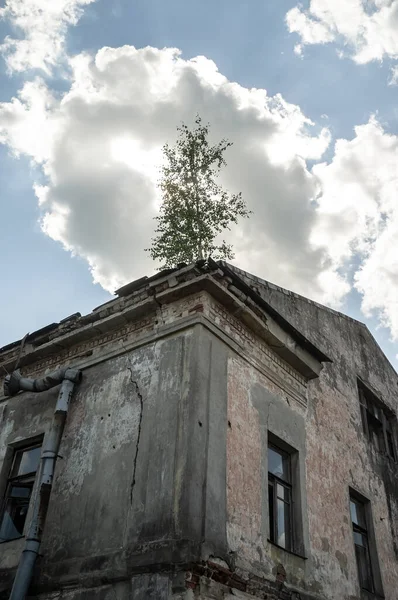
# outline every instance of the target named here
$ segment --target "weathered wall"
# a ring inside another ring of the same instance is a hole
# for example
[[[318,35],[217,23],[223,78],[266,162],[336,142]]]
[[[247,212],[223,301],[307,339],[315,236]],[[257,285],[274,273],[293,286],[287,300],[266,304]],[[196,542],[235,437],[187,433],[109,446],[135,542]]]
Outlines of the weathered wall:
[[[71,402],[57,469],[34,587],[43,599],[58,598],[69,600],[148,598],[231,598],[244,592],[256,597],[292,600],[294,596],[276,582],[284,566],[287,586],[301,590],[301,600],[358,600],[359,594],[348,504],[348,486],[353,486],[371,499],[386,600],[395,600],[398,577],[394,541],[397,505],[395,477],[371,450],[363,437],[356,386],[357,374],[370,382],[389,406],[396,408],[396,376],[365,329],[353,321],[299,300],[292,302],[280,292],[266,298],[334,360],[322,370],[321,377],[308,383],[263,341],[203,291],[158,309],[141,324],[130,323],[109,334],[101,322],[97,327],[101,333],[62,354],[62,360],[71,359],[84,368],[83,380]],[[299,483],[302,490],[302,557],[286,552],[268,544],[267,437],[268,429],[299,451]],[[39,394],[22,394],[1,404],[0,453],[11,442],[48,431],[57,390]],[[23,545],[23,539],[0,546],[0,581],[5,589],[9,585]],[[210,559],[220,561],[226,571],[209,568],[189,574],[189,565]],[[49,355],[31,371],[41,372],[45,364],[57,365],[61,357]]]
[[[156,577],[130,580],[134,574],[144,571],[172,570],[174,565],[200,561],[203,555],[227,553],[226,528],[226,467],[227,351],[216,337],[207,334],[202,325],[196,324],[161,338],[153,330],[154,341],[84,368],[83,379],[72,400],[61,445],[43,539],[33,587],[38,591],[76,588],[77,598],[97,597],[81,589],[98,589],[98,598],[107,598],[108,590],[100,588],[103,582],[125,580],[126,598],[151,597],[145,586],[152,586],[158,595]],[[23,393],[2,403],[3,425],[0,440],[2,451],[11,443],[45,433],[49,428],[58,389],[38,394]],[[25,541],[21,539],[0,545],[0,583],[5,599]],[[169,320],[165,311],[163,321]]]
[[[201,538],[201,505],[205,454],[193,457],[190,447],[191,441],[201,445],[199,437],[205,435],[193,413],[203,407],[194,401],[196,384],[192,361],[197,361],[198,346],[193,330],[149,345],[84,370],[84,377],[72,402],[60,450],[63,459],[58,461],[41,551],[44,558],[39,563],[42,584],[54,588],[59,584],[70,585],[97,577],[123,577],[141,564],[172,563],[172,553],[181,560],[193,558]],[[22,394],[9,401],[5,409],[6,427],[2,429],[2,447],[16,439],[25,439],[47,430],[55,402],[56,390],[40,394]],[[23,539],[3,544],[0,550],[0,568],[16,566]]]
[[[310,550],[306,564],[306,585],[323,591],[327,598],[339,600],[359,598],[359,592],[349,509],[349,486],[357,490],[371,501],[374,527],[385,597],[390,600],[395,600],[398,587],[398,472],[396,464],[378,454],[363,433],[357,387],[357,376],[370,383],[384,403],[397,414],[397,375],[366,328],[354,320],[273,286],[265,284],[255,278],[247,278],[248,282],[274,307],[315,344],[329,355],[333,362],[325,366],[318,380],[308,383],[308,408],[305,414],[306,446],[306,488]],[[261,428],[261,418],[253,400],[253,391],[241,389],[236,400],[231,400],[232,407],[245,402],[254,429],[246,432],[258,447]],[[247,387],[251,384],[251,389],[258,377],[246,368],[238,379],[245,378]],[[229,381],[237,380],[236,370],[244,367],[233,363]],[[292,416],[300,407],[289,402]],[[288,579],[296,575],[287,569]],[[265,387],[272,389],[268,382],[264,382]],[[283,395],[279,393],[280,403]]]
[[[288,583],[309,589],[317,586],[310,586],[308,581],[311,577],[312,565],[302,557],[308,557],[309,549],[305,469],[306,447],[305,408],[287,396],[284,392],[255,369],[236,356],[231,356],[228,365],[228,419],[229,424],[227,452],[228,460],[227,480],[228,500],[228,537],[230,549],[235,553],[240,566],[261,576],[275,576],[278,564],[283,564],[288,574]],[[296,512],[302,516],[300,527],[302,534],[299,556],[295,556],[269,544],[268,509],[268,477],[267,460],[268,430],[297,450],[299,454],[299,473],[298,484],[301,490],[302,503],[301,510]]]

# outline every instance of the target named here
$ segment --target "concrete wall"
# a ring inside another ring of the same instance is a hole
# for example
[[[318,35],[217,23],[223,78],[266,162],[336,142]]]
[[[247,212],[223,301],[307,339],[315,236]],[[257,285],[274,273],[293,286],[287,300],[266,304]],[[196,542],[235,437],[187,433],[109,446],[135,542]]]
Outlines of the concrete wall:
[[[153,587],[158,579],[133,575],[143,571],[172,570],[174,565],[200,561],[203,554],[226,554],[226,390],[227,354],[223,345],[216,337],[207,335],[203,327],[198,325],[84,369],[83,379],[72,401],[60,450],[41,550],[42,557],[38,559],[33,590],[53,590],[76,587],[75,598],[107,598],[108,591],[101,586],[104,581],[128,580],[120,597],[151,598],[145,586]],[[49,427],[58,389],[38,394],[23,393],[2,403],[3,426],[0,435],[0,446],[3,453],[7,445],[45,433]],[[24,539],[0,544],[0,581],[5,599],[22,550]],[[81,592],[81,588],[98,588],[98,592]]]
[[[349,511],[349,486],[371,501],[375,538],[385,597],[390,600],[397,598],[398,580],[398,471],[397,464],[379,455],[363,433],[357,386],[357,376],[369,383],[383,402],[397,415],[398,401],[398,377],[365,326],[349,318],[254,278],[247,278],[247,282],[311,341],[328,354],[333,362],[325,366],[319,378],[308,383],[308,406],[305,416],[306,444],[306,488],[310,550],[307,563],[307,587],[322,590],[326,597],[338,600],[360,598]],[[251,399],[252,412],[256,412],[255,403]],[[290,409],[297,412],[298,406],[290,405]],[[244,376],[253,381],[253,373]],[[262,427],[258,416],[258,431]],[[248,392],[246,402],[250,402]]]
[[[308,382],[205,292],[161,309],[141,335],[137,329],[94,348],[94,355],[80,359],[85,374],[71,405],[61,447],[42,546],[32,590],[42,599],[59,598],[67,600],[126,600],[130,598],[252,598],[318,600],[360,600],[348,504],[348,487],[352,486],[372,501],[374,524],[386,600],[395,600],[398,579],[396,545],[397,501],[395,473],[373,452],[363,435],[356,388],[357,375],[369,380],[389,406],[396,409],[397,379],[368,333],[354,322],[301,301],[292,303],[279,292],[266,298],[335,361],[324,368],[319,379]],[[268,430],[298,451],[298,485],[300,489],[301,538],[300,557],[268,544],[267,461]],[[0,460],[7,444],[48,431],[57,390],[39,394],[22,394],[1,403]],[[0,582],[4,600],[23,545],[23,539],[0,545]]]
[[[236,356],[231,356],[229,361],[228,396],[228,464],[227,479],[228,501],[228,537],[230,550],[234,552],[241,567],[262,576],[276,575],[277,565],[282,564],[287,571],[289,583],[308,588],[308,578],[312,573],[312,565],[305,559],[310,555],[306,495],[306,475],[305,471],[306,445],[305,410],[300,404],[294,405],[294,401],[286,401],[286,395],[255,369]],[[268,507],[268,468],[267,461],[268,431],[298,452],[297,479],[298,497],[301,501],[301,506],[297,508],[295,516],[299,526],[298,538],[299,548],[295,547],[296,553],[302,556],[296,556],[269,544]]]

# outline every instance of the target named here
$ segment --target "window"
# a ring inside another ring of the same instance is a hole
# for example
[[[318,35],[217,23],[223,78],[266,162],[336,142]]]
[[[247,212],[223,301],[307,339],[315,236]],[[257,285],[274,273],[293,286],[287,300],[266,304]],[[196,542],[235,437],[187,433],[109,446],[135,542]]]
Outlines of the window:
[[[269,445],[268,450],[268,483],[269,505],[269,519],[270,541],[286,549],[291,551],[293,546],[292,533],[292,496],[291,473],[291,463],[289,454],[273,445]]]
[[[358,381],[358,387],[363,427],[365,433],[371,441],[376,450],[380,453],[386,455],[395,460],[397,455],[394,438],[395,438],[395,419],[394,415],[377,397],[373,392],[360,381]]]
[[[353,537],[357,566],[359,583],[361,590],[361,598],[368,600],[377,598],[379,599],[384,598],[380,567],[376,547],[376,543],[371,512],[371,506],[370,501],[354,490],[350,488],[350,513],[353,532]]]
[[[366,515],[365,504],[352,497],[350,499],[350,511],[352,524],[356,558],[357,562],[359,579],[361,589],[374,593],[374,585],[371,564],[369,546],[368,531]]]
[[[0,538],[0,542],[8,541],[22,536],[24,529],[28,508],[37,470],[39,465],[41,453],[41,443],[24,448],[16,449],[12,460],[12,464],[7,484],[1,515]]]

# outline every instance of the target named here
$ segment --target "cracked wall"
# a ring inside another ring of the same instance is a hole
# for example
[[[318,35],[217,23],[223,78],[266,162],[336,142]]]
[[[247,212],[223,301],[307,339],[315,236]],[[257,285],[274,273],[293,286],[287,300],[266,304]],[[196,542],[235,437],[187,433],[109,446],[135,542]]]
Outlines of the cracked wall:
[[[226,550],[225,517],[225,436],[219,432],[226,423],[226,352],[221,342],[206,333],[201,325],[191,325],[158,337],[155,314],[152,340],[132,350],[125,350],[132,337],[112,346],[116,356],[103,358],[110,349],[102,347],[97,363],[84,368],[83,379],[71,402],[57,465],[40,555],[36,565],[33,588],[45,595],[52,592],[64,595],[74,587],[76,597],[90,598],[88,589],[97,589],[99,598],[107,598],[113,589],[103,589],[102,581],[130,580],[133,573],[201,560],[203,545],[208,553]],[[3,416],[7,425],[0,432],[2,446],[47,432],[58,390],[54,389],[40,394],[22,394],[3,402]],[[6,598],[23,546],[23,540],[19,539],[0,546],[0,598]],[[163,325],[173,324],[176,319],[169,314],[188,315],[197,313],[200,297],[195,296],[163,311]],[[145,597],[141,583],[131,597]],[[210,397],[222,400],[221,404],[210,402]]]
[[[316,325],[312,341],[330,354],[334,362],[324,368],[319,379],[308,382],[239,319],[239,310],[233,314],[207,293],[203,291],[156,306],[153,313],[127,325],[121,317],[117,323],[119,329],[101,331],[101,337],[80,341],[77,347],[40,359],[26,374],[39,373],[65,356],[84,366],[84,378],[72,401],[60,451],[40,558],[34,583],[39,599],[91,600],[126,600],[130,598],[215,598],[250,597],[293,600],[296,587],[302,600],[359,600],[359,595],[348,509],[348,485],[352,485],[373,501],[376,535],[386,600],[394,600],[398,574],[394,546],[394,518],[397,514],[396,478],[372,452],[363,438],[356,389],[356,374],[368,379],[395,411],[396,375],[387,368],[375,343],[355,325],[296,300],[268,298],[310,338]],[[267,473],[266,456],[268,430],[300,451],[299,480],[302,493],[302,556],[290,554],[268,543]],[[42,394],[23,394],[1,402],[0,454],[8,443],[47,431],[57,393],[56,389]],[[7,553],[0,548],[0,598],[4,599],[22,548],[21,540],[7,543]],[[212,570],[204,569],[185,580],[191,564],[200,565],[209,560],[220,560],[228,572],[214,581]],[[286,585],[279,589],[278,577],[286,571]]]
[[[44,560],[38,561],[39,570],[50,580],[77,580],[83,571],[92,572],[99,570],[123,571],[128,560],[126,549],[142,541],[149,544],[153,540],[178,537],[177,526],[178,485],[174,486],[174,478],[178,480],[184,455],[176,452],[179,405],[185,397],[190,374],[187,364],[191,332],[187,331],[178,336],[159,341],[85,369],[82,382],[72,400],[60,450],[61,458],[57,465],[41,552]],[[8,401],[5,410],[6,427],[0,431],[2,451],[10,443],[44,433],[48,428],[56,398],[57,389],[39,394],[23,394]],[[0,547],[0,571],[6,588],[8,571],[17,564],[24,540],[16,540]],[[123,548],[123,557],[116,558]]]
[[[236,555],[237,565],[248,572],[252,572],[261,577],[276,577],[278,565],[282,564],[287,572],[287,582],[303,590],[321,592],[316,582],[317,577],[310,560],[306,560],[310,553],[306,493],[306,443],[305,410],[302,405],[287,397],[283,391],[238,356],[230,356],[228,364],[228,430],[227,453],[227,526],[229,547]],[[299,492],[300,506],[296,513],[296,524],[300,533],[296,538],[296,550],[300,557],[269,544],[268,509],[268,485],[267,460],[268,432],[287,443],[298,451],[297,478],[297,488]]]
[[[371,501],[373,523],[385,599],[395,600],[398,587],[398,564],[396,551],[398,538],[398,475],[397,464],[379,454],[363,433],[357,386],[357,376],[370,383],[379,398],[397,415],[398,377],[365,326],[349,318],[253,277],[247,276],[245,280],[311,341],[326,352],[334,362],[325,365],[319,378],[308,383],[307,407],[303,412],[296,402],[289,401],[292,423],[297,413],[302,414],[305,421],[305,445],[306,493],[309,541],[304,570],[298,568],[297,563],[287,568],[287,580],[297,585],[304,572],[303,586],[308,590],[321,593],[332,600],[359,600],[360,594],[349,510],[349,486]],[[260,416],[252,397],[253,386],[263,378],[238,360],[232,361],[229,382],[229,412],[238,416],[245,424],[242,432],[245,437],[231,454],[236,455],[245,444],[259,448],[259,437],[262,429]],[[254,565],[258,544],[247,533],[240,542],[245,556]],[[256,474],[260,472],[257,460],[253,461],[245,460],[247,480],[256,482]],[[250,504],[260,507],[260,485],[255,482],[251,488]],[[261,384],[278,396],[280,403],[284,402],[285,394],[270,382],[263,380]],[[282,552],[281,560],[286,567],[288,557]],[[241,511],[248,499],[244,498],[239,501]],[[256,455],[256,449],[252,447],[251,454]],[[247,495],[241,490],[235,494]],[[233,470],[231,458],[229,472]]]

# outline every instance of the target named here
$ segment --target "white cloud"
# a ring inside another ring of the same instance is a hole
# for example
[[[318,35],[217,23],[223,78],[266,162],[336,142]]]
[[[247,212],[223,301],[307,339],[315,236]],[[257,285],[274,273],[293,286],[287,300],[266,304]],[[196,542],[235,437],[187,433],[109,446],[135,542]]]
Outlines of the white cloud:
[[[378,312],[382,324],[390,329],[394,338],[398,340],[398,256],[397,252],[398,242],[398,216],[394,213],[394,218],[390,220],[379,237],[374,243],[368,257],[355,275],[356,287],[363,295],[362,310],[366,316],[370,316],[374,311]]]
[[[398,0],[311,0],[307,11],[299,5],[286,13],[286,21],[289,31],[299,33],[301,45],[323,44],[335,41],[351,48],[351,56],[357,63],[362,64],[375,60],[382,60],[385,56],[394,59],[398,59]]]
[[[389,85],[398,85],[398,66],[396,66],[391,69],[391,77],[389,81]]]
[[[313,44],[326,43],[334,40],[334,36],[328,25],[320,20],[316,20],[309,15],[309,14],[298,7],[295,7],[286,14],[286,22],[290,32],[294,32],[299,33],[302,39],[302,44]],[[300,55],[302,52],[302,45],[300,45]]]
[[[294,47],[294,52],[296,55],[301,57],[303,54],[303,48],[301,44],[296,44]]]
[[[35,191],[44,215],[42,226],[46,233],[89,262],[95,279],[108,289],[151,270],[153,266],[143,249],[150,244],[158,200],[156,188],[162,145],[176,137],[176,127],[182,120],[191,124],[197,111],[210,123],[214,139],[226,137],[235,143],[227,155],[228,168],[223,175],[223,183],[232,191],[241,191],[256,215],[230,234],[240,263],[279,283],[321,299],[327,298],[327,278],[321,276],[329,267],[327,252],[311,247],[308,240],[316,215],[312,202],[317,192],[317,181],[307,169],[305,159],[320,159],[331,140],[327,129],[314,130],[314,126],[295,105],[288,104],[280,95],[269,97],[264,89],[246,89],[224,77],[213,62],[202,57],[184,61],[176,49],[135,48],[127,46],[118,49],[104,48],[93,58],[83,53],[71,61],[73,72],[70,91],[61,98],[54,97],[40,78],[26,85],[18,97],[0,107],[0,134],[13,152],[26,154],[41,165],[48,180],[46,185],[35,185]]]
[[[19,93],[18,98],[14,98],[8,103],[1,103],[0,122],[0,143],[5,143],[17,155],[21,153],[31,156],[37,163],[44,163],[50,158],[59,122],[55,117],[54,112],[56,111],[57,103],[52,94],[47,88],[44,82],[39,78],[32,82],[27,82]],[[1,124],[8,124],[2,128]]]
[[[234,244],[238,265],[279,284],[330,305],[338,306],[351,287],[344,274],[349,268],[354,274],[354,284],[363,297],[363,311],[379,311],[382,320],[398,339],[396,301],[398,286],[398,268],[394,253],[398,233],[398,137],[386,133],[375,118],[356,128],[353,140],[336,140],[332,162],[319,163],[309,170],[306,159],[319,161],[330,142],[329,130],[316,128],[297,106],[288,103],[279,95],[270,98],[264,89],[248,89],[226,79],[213,62],[202,57],[184,61],[177,49],[125,48],[103,48],[93,57],[83,53],[71,61],[73,71],[70,90],[61,98],[54,96],[40,78],[25,85],[18,98],[0,105],[0,139],[15,153],[25,154],[42,167],[47,183],[35,185],[44,232],[89,263],[94,279],[110,290],[132,278],[151,272],[153,264],[144,250],[150,243],[159,199],[156,187],[162,145],[175,139],[177,125],[184,121],[190,124],[198,111],[210,124],[214,140],[226,137],[235,143],[226,156],[228,165],[222,176],[222,183],[232,192],[241,191],[254,213],[251,219],[243,222],[230,233],[229,240]]]
[[[0,19],[7,21],[16,31],[17,37],[7,36],[0,46],[0,50],[5,58],[9,72],[23,72],[29,69],[42,69],[45,73],[50,74],[54,66],[59,65],[60,58],[64,56],[67,28],[71,25],[76,25],[82,15],[83,7],[96,0],[6,0],[4,8],[0,8]]]
[[[389,327],[394,338],[398,340],[398,262],[396,250],[398,242],[398,136],[386,133],[374,117],[366,124],[355,128],[355,137],[351,140],[340,140],[336,142],[333,160],[330,164],[318,164],[312,170],[318,178],[321,191],[319,198],[318,221],[312,230],[312,242],[327,249],[335,267],[343,266],[346,262],[353,262],[355,287],[362,295],[362,310],[367,317],[373,310],[379,314],[382,324]]]

